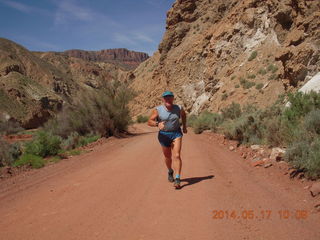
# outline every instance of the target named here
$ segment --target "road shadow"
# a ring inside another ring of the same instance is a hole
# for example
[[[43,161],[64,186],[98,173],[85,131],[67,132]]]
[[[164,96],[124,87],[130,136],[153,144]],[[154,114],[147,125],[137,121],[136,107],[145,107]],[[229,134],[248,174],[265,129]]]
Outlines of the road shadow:
[[[123,138],[127,138],[137,136],[150,134],[159,132],[157,131],[152,131],[148,132],[142,132],[138,133],[132,132],[127,132],[123,133],[120,137]]]
[[[157,131],[140,132],[136,132],[128,131],[125,131],[121,132],[115,135],[110,134],[110,136],[112,136],[118,138],[128,138],[137,136],[151,134],[159,132]]]
[[[181,183],[186,182],[186,183],[181,185],[181,188],[195,184],[205,180],[208,180],[214,178],[214,175],[209,175],[207,176],[201,177],[197,177],[185,178],[181,179]]]

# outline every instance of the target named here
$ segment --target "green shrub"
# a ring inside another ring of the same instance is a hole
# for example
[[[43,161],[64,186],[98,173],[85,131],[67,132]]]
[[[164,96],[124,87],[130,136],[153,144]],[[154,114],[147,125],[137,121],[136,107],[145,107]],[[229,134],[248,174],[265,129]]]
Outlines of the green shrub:
[[[66,108],[65,110],[54,119],[50,121],[45,125],[45,129],[52,132],[54,135],[58,135],[66,139],[72,132],[76,132],[82,136],[90,134],[105,136],[117,135],[121,132],[126,131],[131,120],[128,107],[127,106],[128,102],[134,97],[135,93],[124,84],[118,81],[107,82],[107,85],[93,94],[82,94],[82,97],[75,106]]]
[[[264,134],[265,142],[269,145],[275,147],[279,147],[285,145],[283,144],[284,140],[284,137],[280,120],[278,117],[273,117],[269,118],[266,118],[264,122],[263,122],[265,129]]]
[[[248,59],[248,61],[252,61],[253,60],[257,57],[258,53],[257,51],[253,51]]]
[[[19,142],[15,142],[15,143],[10,144],[9,153],[13,160],[15,160],[19,158],[22,154],[22,147],[20,143]]]
[[[198,117],[192,121],[192,126],[195,133],[198,134],[204,131],[205,130],[209,130],[216,131],[218,127],[222,122],[222,118],[221,115],[215,113],[211,113],[207,111],[203,111]]]
[[[21,145],[18,143],[9,144],[9,143],[4,140],[0,137],[0,167],[7,166],[11,166],[16,159],[18,159],[22,152],[21,149]]]
[[[320,178],[320,138],[317,138],[310,146],[309,144],[309,149],[307,150],[309,153],[308,158],[303,160],[302,163],[302,168],[304,168],[306,173],[307,177],[314,179]]]
[[[223,101],[227,99],[228,98],[228,94],[226,93],[224,93],[221,97],[222,102]]]
[[[137,122],[140,123],[144,123],[148,121],[149,117],[147,116],[139,115],[137,118]]]
[[[225,117],[226,121],[221,126],[226,137],[244,143],[257,144],[266,143],[268,138],[274,137],[273,142],[277,141],[278,134],[274,134],[275,127],[278,126],[275,122],[279,117],[279,111],[281,112],[278,107],[271,107],[264,110],[259,110],[256,106],[252,105],[245,105],[241,111],[240,105],[235,105],[232,107],[236,109],[236,114],[231,117]]]
[[[236,83],[235,88],[240,88],[240,86],[241,85],[237,84]]]
[[[79,141],[79,145],[77,146],[85,146],[93,142],[97,141],[97,140],[101,137],[96,135],[90,136],[91,135],[87,136],[81,136]]]
[[[67,155],[76,156],[74,155],[79,155],[83,152],[82,151],[77,149],[74,149],[69,151],[68,150]]]
[[[73,132],[66,138],[68,139],[63,139],[61,145],[62,149],[67,150],[73,149],[79,147],[87,145],[98,140],[101,137],[98,135],[92,135],[80,136],[77,132]]]
[[[11,165],[13,161],[12,156],[9,154],[10,144],[8,143],[0,137],[0,167],[6,166],[7,165]]]
[[[197,116],[194,114],[190,114],[189,116],[188,114],[187,121],[187,126],[189,127],[193,127],[194,122],[197,120]]]
[[[244,84],[243,85],[244,90],[245,89],[249,89],[254,86],[255,86],[255,83],[250,81],[248,81]]]
[[[289,108],[283,105],[285,96],[279,96],[279,99],[272,105],[264,109],[258,109],[256,106],[250,105],[243,106],[241,110],[240,104],[233,103],[222,111],[221,115],[205,112],[201,114],[197,118],[193,116],[191,121],[196,133],[200,133],[206,129],[213,129],[221,131],[229,139],[237,140],[241,143],[248,144],[266,144],[270,146],[278,146],[287,148],[285,159],[295,167],[301,169],[307,177],[314,179],[320,178],[320,93],[311,92],[307,94],[299,92],[288,95],[288,99],[291,104]]]
[[[289,94],[289,102],[291,103],[290,107],[285,108],[282,115],[283,129],[285,129],[285,140],[288,146],[288,150],[286,153],[286,159],[296,167],[302,169],[307,177],[314,178],[319,178],[320,176],[320,123],[320,94],[313,91],[307,94],[299,92],[293,94]]]
[[[234,74],[231,78],[231,80],[234,80],[236,77]]]
[[[313,110],[320,109],[320,94],[313,91],[309,92],[311,93],[305,94],[301,92],[298,92],[294,94],[289,94],[288,96],[288,100],[290,103],[290,107],[285,108],[283,115],[286,120],[290,122],[296,123],[301,117],[305,116],[310,112]]]
[[[251,74],[246,77],[250,79],[255,79],[256,77],[256,75],[255,74]]]
[[[262,89],[264,85],[262,84],[264,83],[260,83],[258,84],[254,87],[258,90]]]
[[[249,89],[255,85],[255,83],[247,80],[245,78],[241,77],[240,79],[240,83],[243,88],[245,89]]]
[[[261,75],[264,75],[268,72],[263,68],[262,68],[257,72]]]
[[[268,80],[275,80],[279,77],[275,74],[273,74],[269,76]]]
[[[39,131],[36,136],[35,139],[25,144],[25,153],[34,155],[42,157],[58,155],[59,150],[61,150],[61,144],[62,140],[59,136],[55,136],[48,132],[44,131]]]
[[[227,121],[222,125],[223,131],[227,138],[234,139],[232,140],[237,140],[242,143],[259,144],[263,142],[264,125],[260,123],[264,120],[261,117],[261,111],[256,108],[255,106],[251,105],[247,105],[243,107],[242,111],[238,117],[231,119]]]
[[[80,139],[80,135],[76,132],[72,132],[67,138],[62,140],[61,147],[66,150],[73,149],[77,147],[78,146],[79,146]]]
[[[262,137],[263,131],[260,124],[258,119],[255,119],[255,117],[249,114],[250,115],[244,115],[234,120],[230,120],[226,122],[223,126],[223,131],[227,138],[234,140],[238,140],[240,143],[249,144],[260,144],[262,141]]]
[[[245,84],[247,81],[245,78],[241,77],[240,77],[239,81],[241,85]]]
[[[272,64],[271,64],[267,67],[267,71],[270,72],[271,71],[273,73],[277,72],[278,68],[278,67]]]
[[[19,166],[28,165],[32,167],[33,168],[40,168],[44,166],[45,164],[45,163],[44,159],[38,156],[32,154],[26,153],[22,155],[14,164],[15,167]]]
[[[232,104],[227,107],[226,108],[221,110],[223,119],[234,119],[240,117],[241,113],[242,113],[241,110],[240,104],[239,104],[232,102]]]
[[[19,124],[19,123],[11,121],[7,121],[2,119],[0,119],[0,135],[4,135],[15,134],[19,132],[24,130]]]
[[[309,112],[304,119],[304,126],[307,131],[312,134],[316,135],[320,135],[320,109],[316,109]]]
[[[285,159],[293,164],[293,166],[304,171],[306,176],[313,179],[320,178],[320,139],[319,137],[310,143],[308,140],[303,139],[303,135],[300,141],[290,144],[287,150],[285,157]]]
[[[50,162],[55,163],[60,161],[61,159],[61,157],[59,156],[52,156],[54,157],[50,157],[48,160],[48,162]]]

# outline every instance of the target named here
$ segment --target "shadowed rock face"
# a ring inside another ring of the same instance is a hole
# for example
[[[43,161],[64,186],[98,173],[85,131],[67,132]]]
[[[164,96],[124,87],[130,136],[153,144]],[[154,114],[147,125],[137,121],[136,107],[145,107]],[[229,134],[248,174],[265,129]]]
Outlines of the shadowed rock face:
[[[68,50],[62,53],[72,57],[80,58],[87,61],[103,62],[120,63],[125,67],[132,69],[136,68],[140,63],[148,59],[149,58],[148,54],[140,52],[130,51],[126,49],[122,48],[118,48],[120,49],[107,49],[99,51],[89,51],[73,49],[74,50]]]

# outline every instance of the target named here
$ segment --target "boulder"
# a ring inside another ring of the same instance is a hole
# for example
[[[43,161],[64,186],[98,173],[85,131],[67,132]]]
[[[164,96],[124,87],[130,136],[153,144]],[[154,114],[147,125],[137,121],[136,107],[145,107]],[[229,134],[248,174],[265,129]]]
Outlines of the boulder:
[[[311,195],[314,197],[320,194],[320,182],[316,182],[318,183],[315,183],[311,186],[310,191]]]
[[[259,150],[260,150],[260,145],[251,145],[251,149],[256,151]]]
[[[302,87],[298,90],[299,92],[308,93],[311,91],[313,91],[320,92],[320,72],[319,72],[314,76]]]
[[[265,162],[264,160],[257,160],[259,161],[255,161],[250,164],[254,167],[258,166],[262,166]]]
[[[316,209],[316,211],[320,212],[320,203],[317,204],[313,207]]]
[[[229,149],[231,151],[233,151],[235,148],[232,146],[230,146]]]
[[[272,163],[268,163],[264,165],[264,168],[268,168],[272,166]]]
[[[270,158],[271,160],[280,161],[282,160],[285,153],[285,150],[281,148],[277,147],[276,148],[272,148],[271,155],[270,153]]]

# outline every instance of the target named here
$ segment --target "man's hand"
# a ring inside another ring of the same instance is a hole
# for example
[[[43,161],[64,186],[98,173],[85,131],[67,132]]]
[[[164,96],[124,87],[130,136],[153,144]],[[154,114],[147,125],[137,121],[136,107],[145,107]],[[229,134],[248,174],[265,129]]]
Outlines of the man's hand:
[[[158,127],[161,131],[162,130],[165,128],[165,121],[161,121],[163,122],[159,122]]]
[[[187,131],[187,127],[183,127],[183,133],[185,133],[186,135]]]

